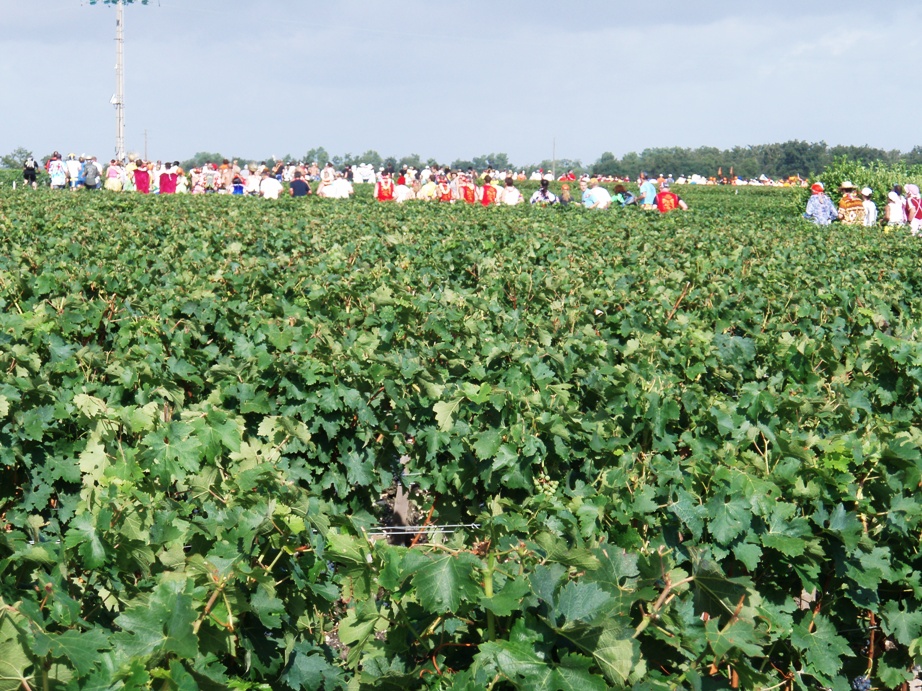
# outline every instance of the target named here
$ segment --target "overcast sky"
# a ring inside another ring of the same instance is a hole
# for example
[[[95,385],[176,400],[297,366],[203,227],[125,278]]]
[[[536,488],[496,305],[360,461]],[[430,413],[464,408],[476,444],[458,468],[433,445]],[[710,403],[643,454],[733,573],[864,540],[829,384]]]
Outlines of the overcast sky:
[[[126,137],[128,150],[143,153],[146,128],[149,158],[187,159],[200,150],[250,158],[301,154],[320,145],[333,155],[377,150],[382,156],[416,154],[444,162],[504,151],[517,166],[550,158],[555,139],[557,157],[593,162],[606,150],[618,156],[652,147],[744,146],[796,139],[907,150],[922,142],[917,123],[922,104],[918,70],[922,24],[922,2],[904,1],[723,2],[699,0],[549,2],[544,0],[450,3],[416,0],[385,2],[366,0],[155,0],[126,8]],[[0,93],[4,94],[0,155],[22,146],[41,156],[54,150],[111,157],[115,144],[115,9],[83,0],[0,0],[0,36],[5,53],[0,65]]]

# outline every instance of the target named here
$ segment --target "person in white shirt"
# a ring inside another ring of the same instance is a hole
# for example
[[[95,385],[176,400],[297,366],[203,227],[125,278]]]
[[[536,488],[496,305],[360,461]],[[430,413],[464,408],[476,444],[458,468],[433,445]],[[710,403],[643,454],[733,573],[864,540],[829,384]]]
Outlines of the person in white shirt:
[[[607,209],[611,206],[612,198],[608,190],[600,185],[598,179],[592,178],[589,183],[589,190],[586,205],[588,209]]]
[[[320,195],[321,191],[326,187],[332,184],[334,180],[336,171],[331,162],[327,162],[326,166],[321,170],[320,177],[320,184],[318,187],[317,193],[321,196],[328,196],[326,195]]]
[[[865,212],[864,221],[863,225],[866,227],[871,227],[877,225],[878,211],[876,205],[872,200],[873,190],[868,187],[864,187],[861,191],[863,202],[862,202]]]
[[[52,189],[65,189],[67,178],[67,169],[58,152],[54,152],[51,160],[49,161],[47,171],[50,177]]]
[[[355,194],[353,185],[343,177],[342,173],[336,172],[332,183],[318,189],[317,195],[329,199],[346,199]]]
[[[409,200],[415,199],[415,194],[412,188],[407,186],[405,178],[402,176],[397,179],[397,184],[394,189],[394,201],[397,203],[402,203]]]
[[[259,192],[261,181],[261,177],[255,170],[255,166],[250,171],[245,184],[245,191],[248,196],[259,196]]]
[[[259,188],[260,195],[264,198],[269,199],[278,199],[283,189],[282,183],[274,177],[270,175],[268,171],[263,171]]]
[[[906,224],[905,201],[897,190],[895,189],[888,193],[888,203],[885,208],[885,219],[888,226],[902,226]]]
[[[67,170],[67,177],[69,181],[69,185],[71,189],[77,189],[80,177],[81,177],[81,169],[83,166],[82,160],[78,161],[74,153],[69,154],[65,165]]]
[[[512,178],[508,177],[505,182],[505,187],[502,193],[502,203],[506,205],[514,205],[521,204],[524,200],[519,190],[514,186],[514,182]]]

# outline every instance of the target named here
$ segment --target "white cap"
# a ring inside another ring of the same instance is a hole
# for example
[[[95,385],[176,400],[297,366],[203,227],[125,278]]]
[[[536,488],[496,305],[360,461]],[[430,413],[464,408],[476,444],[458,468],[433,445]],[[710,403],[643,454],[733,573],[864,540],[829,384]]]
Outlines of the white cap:
[[[868,197],[872,196],[873,192],[872,188],[866,187],[865,187],[861,190],[861,194],[864,196],[868,196]]]

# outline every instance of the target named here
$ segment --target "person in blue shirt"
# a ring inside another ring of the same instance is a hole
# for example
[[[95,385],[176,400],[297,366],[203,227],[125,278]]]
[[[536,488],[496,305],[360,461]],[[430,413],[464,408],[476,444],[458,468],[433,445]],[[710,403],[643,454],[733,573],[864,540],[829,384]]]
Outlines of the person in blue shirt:
[[[817,225],[824,226],[831,224],[838,216],[838,211],[836,207],[825,193],[823,184],[818,182],[811,186],[812,195],[808,201],[803,216],[806,219],[811,221]]]
[[[645,178],[640,186],[639,193],[641,200],[641,205],[644,210],[656,210],[656,196],[658,192],[655,182],[650,178]]]
[[[587,208],[591,207],[593,203],[591,192],[588,188],[588,179],[584,177],[579,180],[579,186],[581,194],[581,203]]]
[[[294,179],[290,184],[289,190],[292,197],[305,197],[312,193],[308,182],[304,180],[301,171],[296,171],[294,174]]]

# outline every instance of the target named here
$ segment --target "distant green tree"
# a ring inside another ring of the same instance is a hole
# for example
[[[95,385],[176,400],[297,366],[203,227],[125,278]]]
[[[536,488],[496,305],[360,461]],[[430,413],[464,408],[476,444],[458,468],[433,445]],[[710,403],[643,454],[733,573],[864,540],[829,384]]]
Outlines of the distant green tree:
[[[880,161],[884,163],[891,163],[889,152],[868,145],[858,146],[849,145],[845,146],[833,146],[829,150],[829,155],[833,160],[843,156],[850,160],[869,162],[874,161]]]
[[[181,167],[185,170],[189,170],[193,168],[199,168],[208,163],[220,164],[224,159],[226,157],[219,153],[197,152],[193,157],[185,161],[181,162]]]
[[[590,166],[590,172],[594,175],[613,176],[621,174],[620,169],[620,163],[616,157],[610,152],[604,152],[596,162]]]
[[[504,170],[512,168],[512,166],[508,159],[508,155],[504,153],[491,153],[473,158],[472,162],[475,169],[479,170],[483,170],[487,168],[491,168],[499,170]]]
[[[653,175],[671,173],[675,176],[697,174],[708,177],[733,175],[745,178],[756,178],[763,174],[776,179],[796,174],[805,177],[822,173],[836,160],[861,161],[867,164],[878,163],[891,166],[901,162],[907,165],[922,165],[922,146],[918,146],[909,152],[889,151],[868,146],[841,145],[830,147],[823,141],[815,143],[794,140],[785,142],[765,144],[721,150],[714,147],[684,148],[649,148],[640,153],[630,152],[620,160],[610,152],[606,152],[589,168],[594,174],[635,177],[640,171]],[[567,163],[558,160],[558,171]],[[543,161],[541,167],[547,168],[551,162]]]
[[[901,159],[906,165],[911,166],[922,165],[922,146],[917,145],[907,153],[901,155]]]
[[[33,155],[32,152],[22,147],[18,147],[8,154],[0,157],[0,167],[7,168],[21,168],[26,159]]]
[[[411,167],[419,170],[423,168],[425,164],[417,153],[413,153],[403,157],[397,162],[397,168],[401,169],[405,166],[409,168]]]
[[[306,152],[301,160],[309,164],[315,161],[321,168],[328,162],[332,162],[332,159],[324,147],[319,147],[310,149]]]
[[[357,162],[360,163],[366,163],[370,164],[377,169],[383,165],[383,159],[377,151],[369,150],[358,157]]]
[[[621,160],[621,165],[620,176],[626,176],[632,178],[637,178],[643,167],[639,154],[635,152],[628,152]]]

